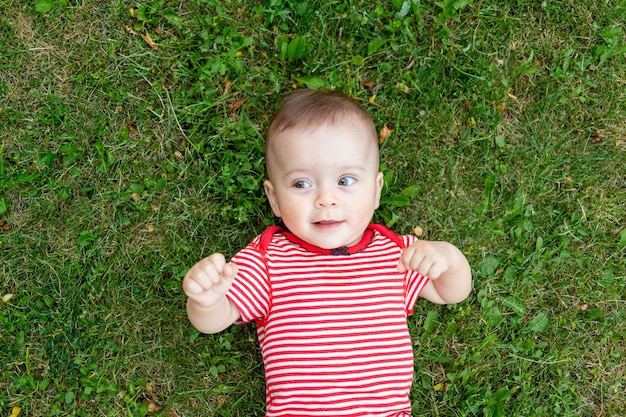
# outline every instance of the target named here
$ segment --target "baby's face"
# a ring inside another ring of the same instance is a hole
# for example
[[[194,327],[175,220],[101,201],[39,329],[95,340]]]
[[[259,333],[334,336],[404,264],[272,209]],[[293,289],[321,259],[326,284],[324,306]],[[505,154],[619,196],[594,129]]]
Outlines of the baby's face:
[[[329,249],[353,245],[359,242],[379,203],[384,176],[378,170],[378,147],[370,132],[360,123],[355,121],[336,126],[326,124],[303,130],[295,128],[281,132],[271,140],[268,151],[267,164],[269,180],[265,182],[265,188],[274,214],[281,218],[290,231],[304,241],[322,248]]]

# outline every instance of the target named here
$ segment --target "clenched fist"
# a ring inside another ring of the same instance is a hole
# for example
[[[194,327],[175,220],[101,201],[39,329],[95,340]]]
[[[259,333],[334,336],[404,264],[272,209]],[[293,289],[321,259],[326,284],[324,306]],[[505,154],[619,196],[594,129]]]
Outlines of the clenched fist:
[[[237,273],[237,266],[233,263],[226,263],[224,256],[222,254],[216,253],[202,260],[194,265],[186,274],[183,281],[183,289],[186,295],[200,306],[207,308],[212,306],[222,299],[227,292],[231,285],[233,280]]]

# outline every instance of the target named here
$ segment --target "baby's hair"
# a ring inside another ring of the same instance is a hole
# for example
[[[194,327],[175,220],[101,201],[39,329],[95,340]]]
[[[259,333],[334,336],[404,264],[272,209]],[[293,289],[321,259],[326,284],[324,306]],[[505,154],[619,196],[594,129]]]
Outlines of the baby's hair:
[[[361,106],[344,94],[338,91],[321,89],[315,90],[305,88],[297,90],[286,97],[270,123],[266,136],[266,145],[275,135],[292,128],[299,128],[304,129],[325,124],[335,124],[343,122],[352,122],[363,123],[366,128],[371,131],[372,140],[377,143],[377,132],[371,117]]]

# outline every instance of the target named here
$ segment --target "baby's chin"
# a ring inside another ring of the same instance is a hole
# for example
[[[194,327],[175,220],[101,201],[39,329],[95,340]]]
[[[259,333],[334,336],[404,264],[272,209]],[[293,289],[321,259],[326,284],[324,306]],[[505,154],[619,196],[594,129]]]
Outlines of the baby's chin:
[[[324,249],[331,250],[339,248],[351,247],[357,244],[361,241],[363,234],[361,234],[358,238],[346,240],[347,239],[310,239],[312,240],[302,239],[306,242],[310,244],[319,248]]]

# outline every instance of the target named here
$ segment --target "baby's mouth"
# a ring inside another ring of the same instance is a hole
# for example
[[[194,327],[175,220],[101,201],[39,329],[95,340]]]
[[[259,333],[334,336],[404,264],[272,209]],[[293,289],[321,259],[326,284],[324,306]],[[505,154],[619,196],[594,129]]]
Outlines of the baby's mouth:
[[[342,221],[336,220],[320,220],[318,221],[313,222],[314,226],[325,228],[336,226],[342,223]]]

